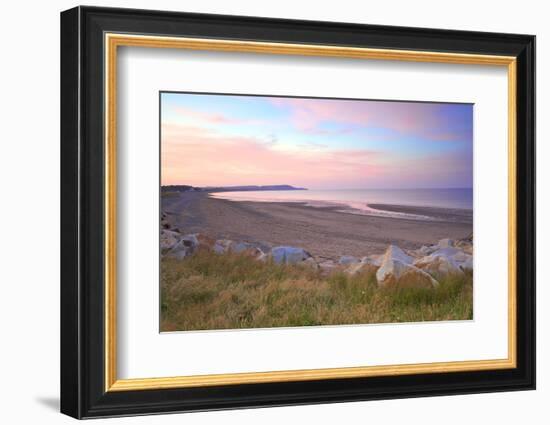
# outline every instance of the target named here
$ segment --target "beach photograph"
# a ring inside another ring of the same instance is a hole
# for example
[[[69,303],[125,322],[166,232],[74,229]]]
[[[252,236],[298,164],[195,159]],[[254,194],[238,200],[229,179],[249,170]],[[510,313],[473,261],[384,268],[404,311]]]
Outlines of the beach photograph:
[[[453,103],[170,92],[160,92],[160,332],[443,321],[473,319],[473,104]]]

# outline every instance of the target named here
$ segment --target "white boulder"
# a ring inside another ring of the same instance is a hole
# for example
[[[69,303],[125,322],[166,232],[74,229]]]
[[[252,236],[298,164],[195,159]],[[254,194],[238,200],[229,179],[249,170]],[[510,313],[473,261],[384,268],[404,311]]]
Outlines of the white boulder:
[[[345,271],[347,274],[354,275],[362,273],[374,273],[378,270],[379,266],[375,265],[373,262],[369,261],[362,261],[359,263],[353,264],[348,267]]]
[[[473,258],[474,257],[470,256],[464,262],[460,263],[459,264],[462,270],[466,271],[467,270],[473,271]]]
[[[434,278],[424,271],[412,265],[412,258],[406,254],[398,246],[390,245],[384,255],[382,264],[376,273],[377,282],[380,287],[418,287],[433,288],[439,284]]]
[[[454,247],[444,247],[446,248],[441,248],[436,250],[429,255],[436,256],[441,256],[452,257],[461,252],[460,251],[460,250]]]
[[[451,239],[449,238],[445,238],[438,241],[437,246],[440,248],[446,248],[453,247],[454,243],[455,242]]]
[[[160,247],[163,252],[172,248],[177,244],[181,236],[178,232],[162,229],[160,233]]]
[[[473,253],[473,244],[471,241],[465,240],[460,240],[455,243],[455,246],[459,248],[466,253],[472,255]]]
[[[167,255],[173,258],[182,259],[194,253],[198,249],[200,242],[197,234],[188,234],[181,237],[179,241],[168,251]]]
[[[199,235],[197,234],[187,234],[182,237],[180,242],[184,242],[187,246],[197,247],[199,244]]]
[[[321,262],[318,264],[319,268],[323,273],[328,274],[329,274],[336,269],[337,269],[337,264],[333,263],[335,262],[331,260],[327,260],[322,262]]]
[[[461,274],[464,268],[463,265],[471,265],[471,256],[456,248],[452,247],[446,247],[434,251],[431,255],[420,258],[414,262],[415,266],[433,275],[452,274]]]
[[[261,257],[264,254],[262,250],[253,244],[248,242],[233,242],[229,247],[230,252],[257,258]]]
[[[437,245],[433,245],[427,246],[425,245],[415,251],[418,256],[425,256],[429,255],[439,248]]]
[[[377,267],[381,266],[382,263],[384,258],[384,254],[381,255],[377,255],[373,254],[362,258],[361,262],[366,264],[370,264]]]
[[[319,269],[319,265],[318,264],[313,257],[310,257],[306,259],[305,260],[298,263],[297,264],[301,266],[309,268],[315,271]]]
[[[218,254],[223,254],[227,252],[233,242],[231,240],[225,239],[219,239],[221,240],[216,240],[213,247],[213,251]]]
[[[461,274],[462,272],[461,268],[458,265],[451,257],[441,255],[437,256],[431,255],[432,256],[427,256],[415,261],[414,266],[428,273],[433,276],[441,275],[456,274]]]
[[[454,260],[457,264],[462,270],[473,270],[473,256],[469,254],[462,251],[457,252],[453,257]]]
[[[229,245],[229,251],[235,253],[243,253],[248,250],[256,248],[252,243],[246,242],[234,242]]]
[[[359,263],[352,264],[346,268],[345,272],[351,275],[362,273],[372,273],[376,272],[382,263],[382,259],[383,255],[369,255],[371,256],[363,257]]]
[[[274,247],[271,251],[271,257],[275,263],[280,264],[296,264],[305,260],[311,257],[309,253],[302,248],[287,246],[280,246]]]
[[[255,259],[262,262],[266,262],[269,260],[270,256],[270,255],[263,252],[264,251],[259,251],[261,252],[256,256],[255,255]]]
[[[396,260],[401,262],[405,264],[412,264],[413,258],[405,253],[402,249],[395,245],[389,245],[386,251],[383,255],[381,259],[381,265],[385,263],[386,261],[391,260]]]

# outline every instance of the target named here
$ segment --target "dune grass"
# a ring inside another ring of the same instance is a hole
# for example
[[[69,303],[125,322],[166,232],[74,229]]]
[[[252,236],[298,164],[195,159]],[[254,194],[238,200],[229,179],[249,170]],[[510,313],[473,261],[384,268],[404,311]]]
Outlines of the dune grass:
[[[282,327],[428,321],[473,319],[472,287],[472,275],[441,277],[439,287],[432,289],[394,288],[378,288],[375,275],[371,272],[350,276],[342,272],[336,272],[324,277],[319,271],[302,266],[281,266],[270,262],[262,263],[245,256],[233,254],[219,255],[207,252],[201,252],[182,261],[164,258],[161,263],[161,331]]]

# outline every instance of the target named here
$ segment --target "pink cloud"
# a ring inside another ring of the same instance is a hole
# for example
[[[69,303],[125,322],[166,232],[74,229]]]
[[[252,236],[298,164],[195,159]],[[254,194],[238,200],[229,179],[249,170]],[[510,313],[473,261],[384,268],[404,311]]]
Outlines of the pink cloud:
[[[271,144],[255,138],[223,136],[213,130],[172,124],[163,124],[161,157],[162,167],[162,184],[190,184],[199,186],[218,185],[267,184],[286,184],[329,187],[335,184],[340,186],[360,182],[365,185],[374,178],[383,178],[385,171],[384,163],[389,161],[382,153],[365,150],[339,151],[303,150],[279,151]]]
[[[353,126],[386,128],[404,134],[421,136],[425,138],[436,140],[456,140],[459,135],[453,132],[449,132],[445,121],[437,113],[441,105],[434,103],[416,103],[412,107],[410,102],[401,102],[377,101],[359,102],[355,100],[341,100],[319,99],[314,100],[297,98],[272,98],[271,102],[275,105],[290,111],[292,121],[295,127],[301,131],[317,134],[327,133],[327,131],[319,128],[322,123],[332,122]],[[348,128],[341,131],[350,132],[352,128]]]
[[[219,124],[236,124],[241,122],[236,119],[228,117],[222,114],[216,113],[212,113],[199,111],[191,108],[187,108],[179,106],[174,109],[178,114],[187,119],[190,119],[204,123]]]
[[[261,125],[266,123],[264,121],[256,119],[241,119],[229,116],[225,114],[199,111],[195,109],[179,106],[174,108],[174,111],[179,114],[183,118],[188,120],[198,125],[202,124],[225,125],[236,125],[240,124],[255,125]]]

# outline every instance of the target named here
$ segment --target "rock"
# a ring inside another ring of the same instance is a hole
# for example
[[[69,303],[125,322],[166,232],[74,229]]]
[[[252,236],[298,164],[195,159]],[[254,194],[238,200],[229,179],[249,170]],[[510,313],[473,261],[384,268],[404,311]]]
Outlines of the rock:
[[[181,259],[193,254],[198,248],[200,243],[199,239],[197,234],[188,234],[181,237],[179,241],[169,250],[168,255],[169,257]]]
[[[371,255],[366,257],[363,257],[359,263],[352,264],[346,268],[345,272],[351,275],[362,273],[375,273],[378,269],[382,263],[382,256],[378,255]]]
[[[460,240],[455,243],[455,246],[463,251],[468,254],[472,255],[473,253],[473,245],[471,241],[464,240]]]
[[[452,274],[462,274],[462,270],[454,260],[450,257],[442,255],[430,255],[432,256],[427,256],[415,261],[414,266],[428,273],[433,276],[447,275]]]
[[[263,256],[264,255],[265,255],[263,251],[260,249],[256,247],[252,247],[240,252],[241,255],[244,255],[258,259],[258,258]]]
[[[248,242],[232,242],[229,246],[229,252],[238,254],[245,255],[256,258],[262,255],[263,251],[253,244]]]
[[[379,287],[404,287],[427,288],[432,288],[438,286],[439,284],[430,274],[412,265],[406,264],[396,260],[391,260],[393,261],[386,262],[379,268],[376,274]]]
[[[201,234],[196,234],[196,237],[199,243],[197,248],[206,250],[211,251],[213,250],[215,244],[215,240],[212,238],[208,236]]]
[[[465,271],[467,270],[472,271],[473,271],[473,258],[472,256],[468,256],[470,257],[465,261],[461,263],[459,263],[460,268]]]
[[[445,238],[438,241],[437,246],[440,248],[446,248],[453,247],[454,241],[448,238]]]
[[[232,242],[229,247],[229,251],[235,253],[243,253],[248,250],[256,248],[252,243],[246,242]]]
[[[256,260],[263,262],[267,262],[268,261],[270,257],[269,254],[262,252],[261,254],[256,257]]]
[[[360,260],[353,256],[345,255],[339,259],[339,264],[342,265],[349,265],[353,264],[361,262],[360,261]]]
[[[367,262],[362,262],[354,264],[353,264],[348,267],[345,271],[347,274],[353,275],[365,273],[375,273],[378,269],[379,267],[371,263]]]
[[[216,240],[213,247],[213,251],[218,254],[222,254],[226,253],[233,242],[233,241],[226,239],[222,239],[220,240]]]
[[[288,246],[280,246],[274,247],[271,251],[271,257],[275,263],[280,264],[295,264],[305,260],[311,257],[311,256],[308,252],[301,248],[294,247]]]
[[[220,239],[212,243],[212,249],[215,253],[220,254],[228,253],[229,252],[237,254],[247,255],[253,257],[258,258],[264,254],[264,252],[253,244],[248,242],[236,242],[226,239]],[[262,261],[266,259],[263,257]]]
[[[462,263],[467,261],[472,258],[472,256],[463,252],[464,251],[458,251],[451,257],[458,263]]]
[[[179,241],[181,236],[179,233],[172,231],[163,229],[160,233],[160,247],[162,252],[169,250],[175,246]]]
[[[390,245],[384,255],[382,264],[376,273],[377,280],[379,287],[416,287],[433,288],[439,284],[434,278],[424,271],[412,265],[412,258],[406,254],[398,246]]]
[[[460,251],[454,255],[453,259],[461,269],[462,270],[473,270],[473,259],[472,255],[470,255],[462,251]]]
[[[272,247],[272,245],[268,243],[260,241],[256,241],[255,240],[254,245],[258,248],[264,253],[268,253],[271,251]]]
[[[429,255],[435,251],[438,247],[439,246],[430,245],[432,246],[423,246],[417,250],[416,251],[417,254],[422,257],[422,256],[426,256]]]
[[[335,270],[337,267],[337,265],[331,260],[327,260],[325,261],[318,264],[318,265],[320,269],[324,274],[328,274]]]
[[[173,227],[172,226],[170,222],[168,222],[167,217],[165,213],[162,213],[160,222],[161,224],[161,228],[166,229],[170,229],[175,230],[171,228]]]
[[[436,256],[453,257],[459,253],[462,252],[458,249],[453,247],[447,247],[445,248],[441,248],[436,250],[429,255],[434,256]]]
[[[430,255],[419,259],[414,262],[415,266],[433,275],[449,274],[456,273],[461,274],[463,270],[461,264],[471,261],[471,255],[467,254],[460,250],[454,247],[444,247],[446,248],[441,248],[435,251]]]
[[[361,261],[363,263],[371,264],[377,267],[381,266],[383,259],[384,255],[379,255],[373,254],[366,257],[363,257]]]
[[[471,254],[458,248],[470,243],[462,240],[452,244],[449,239],[444,239],[438,242],[437,249],[430,254],[419,259],[414,262],[415,266],[433,275],[437,275],[457,273],[460,274],[467,269],[473,270],[473,259]]]
[[[189,234],[185,235],[181,238],[180,243],[182,243],[186,246],[193,248],[191,249],[196,249],[199,245],[200,243],[198,234]]]
[[[313,257],[310,257],[298,263],[297,264],[304,267],[310,268],[313,270],[318,270],[319,268],[319,266]]]
[[[408,255],[401,249],[395,245],[390,245],[386,251],[383,255],[381,259],[381,265],[385,263],[388,259],[393,260],[397,260],[403,263],[408,264],[412,264],[413,258]]]

